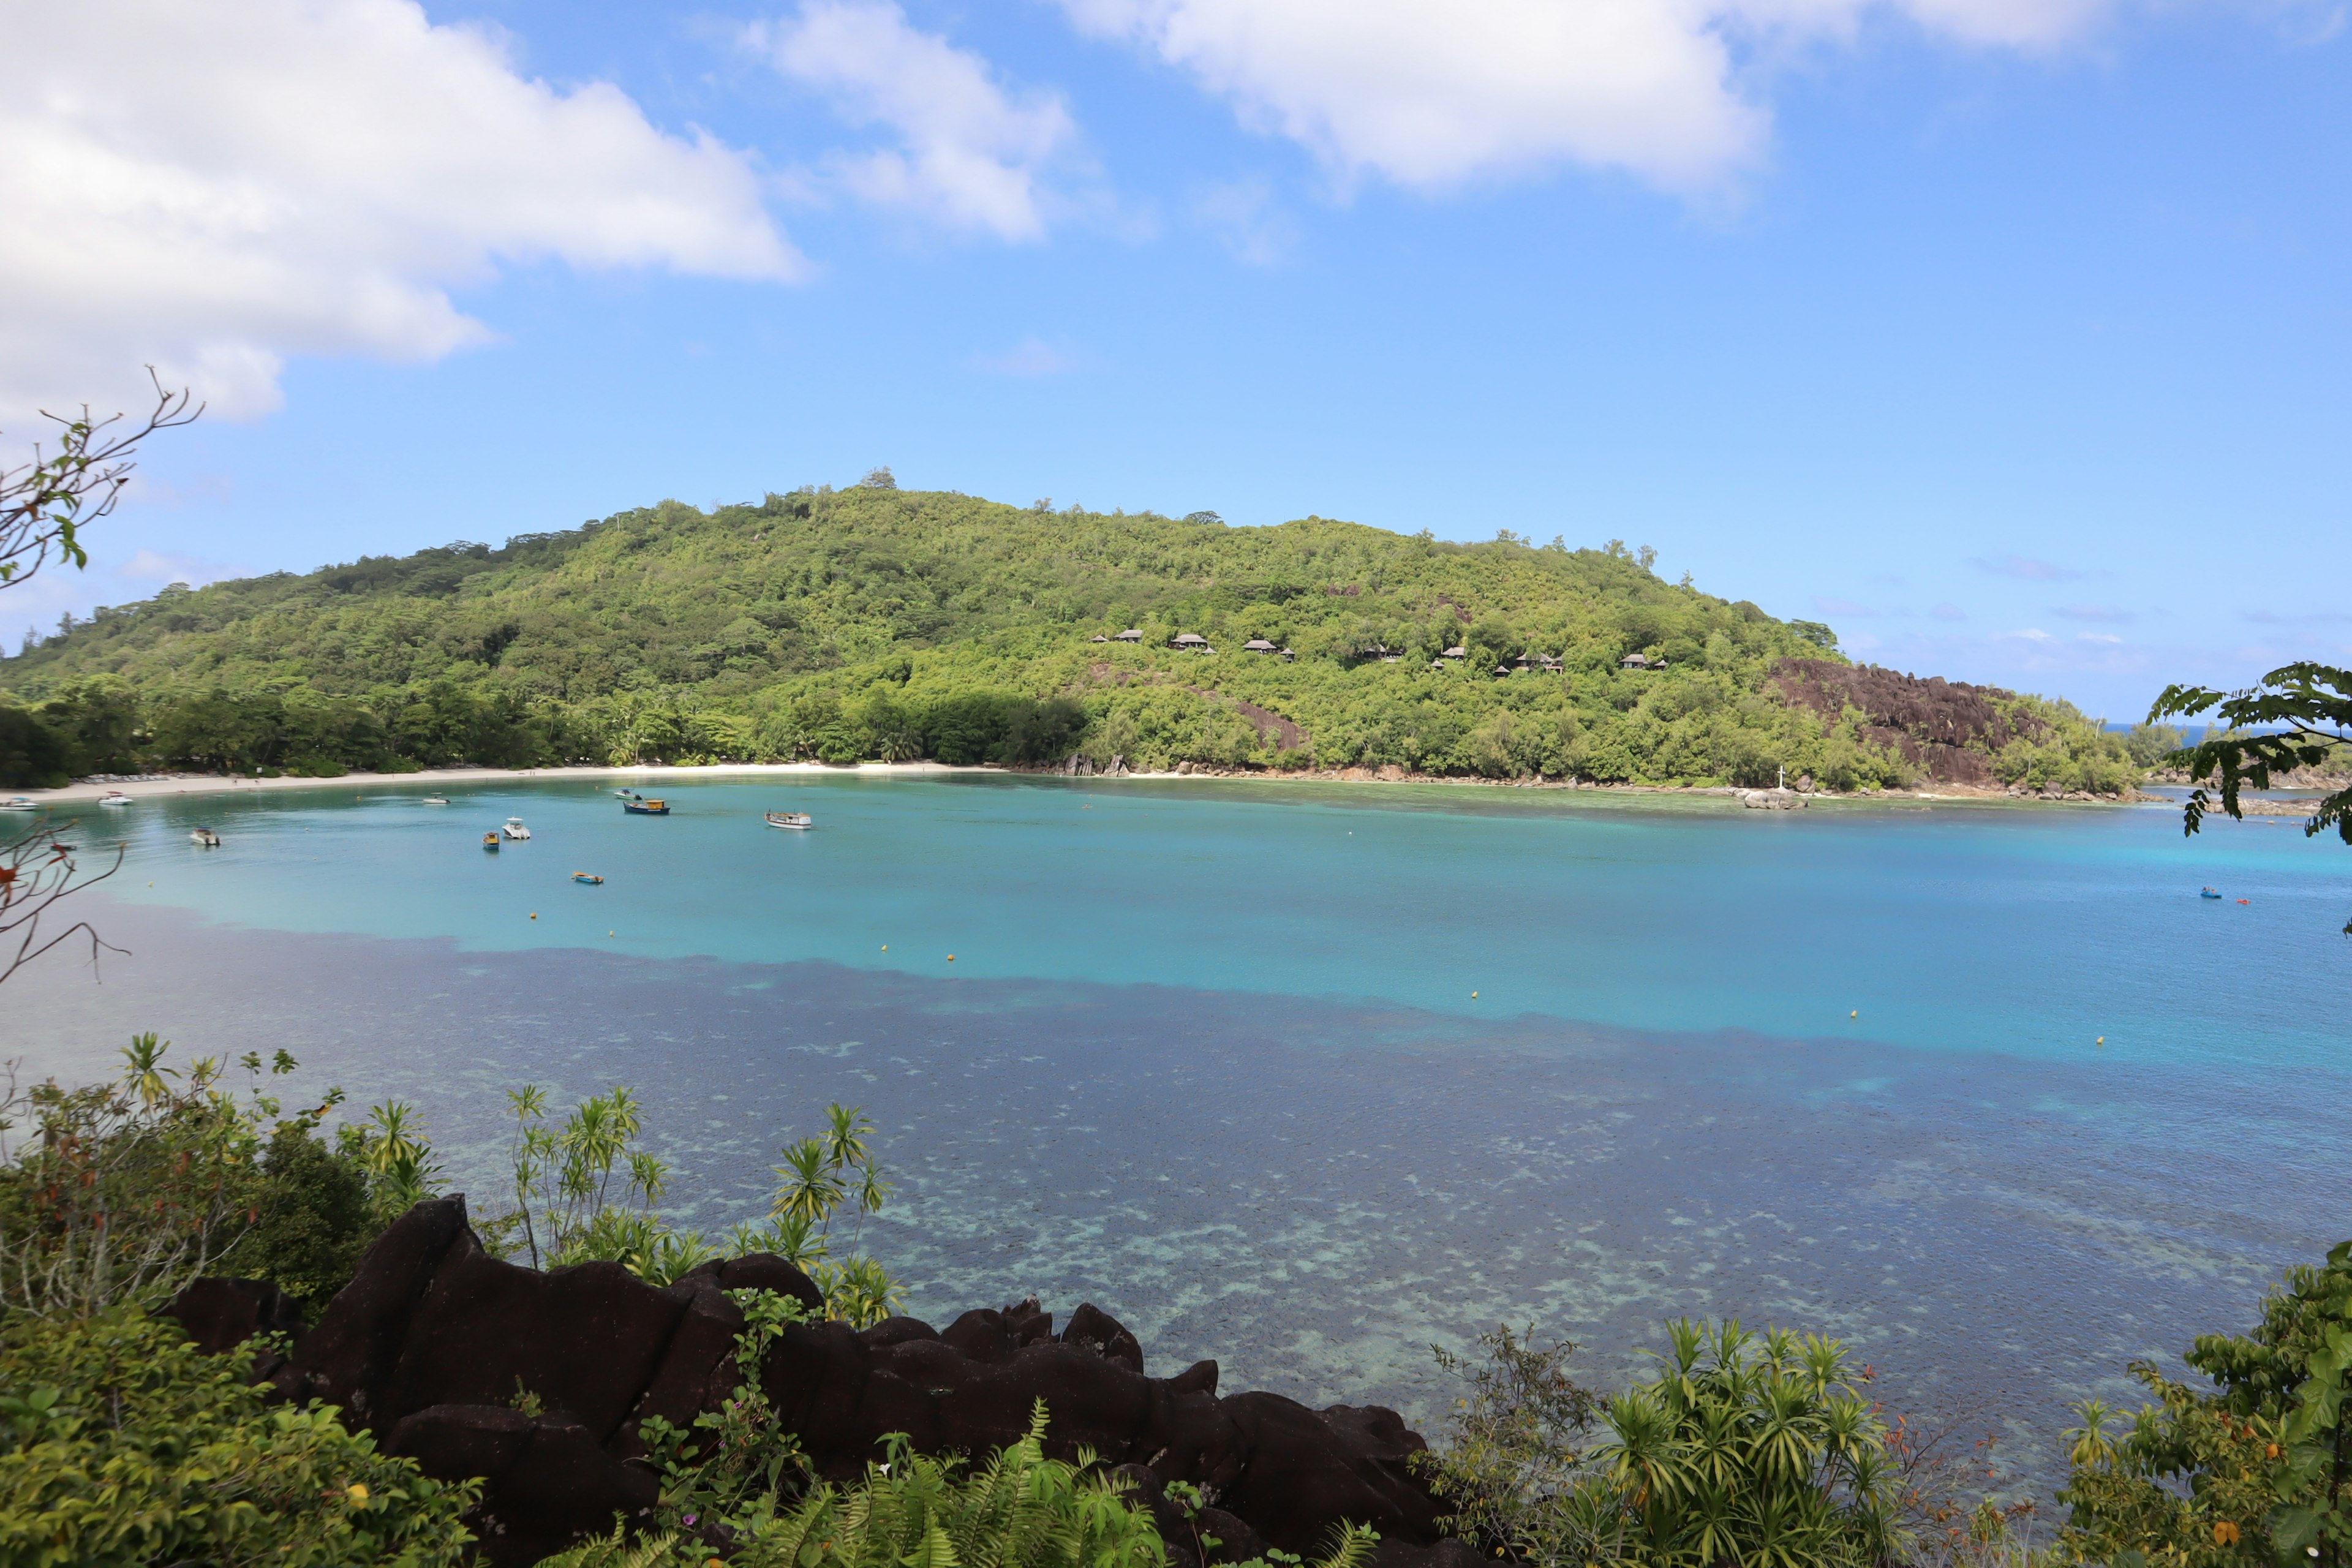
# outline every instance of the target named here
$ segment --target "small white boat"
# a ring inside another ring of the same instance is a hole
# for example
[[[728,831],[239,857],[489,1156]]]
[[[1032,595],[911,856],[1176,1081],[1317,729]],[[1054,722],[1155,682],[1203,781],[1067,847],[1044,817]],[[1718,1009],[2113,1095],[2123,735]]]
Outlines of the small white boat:
[[[763,815],[767,825],[774,827],[799,830],[810,830],[814,826],[812,817],[808,814],[768,812]]]
[[[432,805],[446,805],[452,804],[447,797],[436,795],[423,798],[422,804]]]
[[[207,827],[200,826],[194,829],[190,836],[192,842],[200,847],[218,847],[221,843],[220,837],[215,831]]]
[[[532,835],[520,817],[510,817],[505,821],[502,830],[504,837],[510,840],[528,840]]]
[[[132,803],[132,797],[119,791],[110,791],[99,800],[98,804],[102,806],[126,806]]]
[[[17,811],[31,811],[38,809],[37,803],[28,797],[18,795],[0,802],[0,810]]]

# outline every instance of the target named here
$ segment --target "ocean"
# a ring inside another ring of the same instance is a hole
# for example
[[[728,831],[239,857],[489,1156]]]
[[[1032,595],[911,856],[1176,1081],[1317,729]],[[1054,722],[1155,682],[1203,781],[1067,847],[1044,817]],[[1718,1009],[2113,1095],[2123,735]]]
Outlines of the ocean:
[[[181,1055],[290,1049],[310,1084],[417,1103],[454,1182],[486,1211],[499,1206],[506,1088],[538,1081],[562,1100],[625,1082],[646,1100],[651,1143],[677,1167],[667,1212],[710,1229],[758,1214],[778,1150],[838,1100],[866,1107],[898,1193],[866,1237],[929,1318],[1038,1293],[1058,1313],[1091,1300],[1135,1329],[1158,1373],[1215,1355],[1227,1381],[1317,1402],[1387,1402],[1433,1426],[1451,1397],[1429,1353],[1505,1321],[1577,1341],[1580,1376],[1605,1387],[1639,1374],[1668,1317],[1722,1314],[1844,1337],[1890,1407],[1996,1442],[1989,1464],[2015,1492],[2047,1491],[2071,1401],[2130,1396],[2129,1359],[2175,1360],[2195,1332],[2244,1327],[2276,1273],[2345,1237],[2352,855],[2273,817],[2182,836],[2175,811],[1892,802],[1743,812],[1717,798],[1433,786],[902,775],[866,773],[658,783],[671,816],[625,816],[604,779],[497,777],[455,786],[345,786],[79,808],[89,844],[126,843],[126,863],[83,907],[119,953],[53,954],[9,983],[0,1028],[31,1073],[95,1074],[132,1031],[160,1030]],[[490,856],[478,840],[511,814],[534,834]],[[762,809],[811,811],[813,833],[769,829]]]

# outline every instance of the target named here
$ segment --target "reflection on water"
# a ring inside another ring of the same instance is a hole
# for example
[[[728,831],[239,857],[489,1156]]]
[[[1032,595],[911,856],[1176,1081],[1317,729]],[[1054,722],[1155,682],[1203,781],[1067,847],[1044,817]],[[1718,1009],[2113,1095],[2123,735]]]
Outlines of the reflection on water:
[[[1160,1371],[1214,1354],[1231,1381],[1318,1402],[1382,1400],[1426,1421],[1440,1408],[1424,1347],[1506,1320],[1536,1321],[1583,1342],[1587,1375],[1605,1384],[1626,1376],[1666,1315],[1710,1312],[1834,1331],[1855,1342],[1892,1405],[1954,1412],[2011,1432],[2005,1457],[2045,1483],[2064,1400],[2125,1393],[2127,1358],[2174,1355],[2197,1331],[2241,1326],[2279,1268],[2323,1250],[2346,1226],[2334,1141],[2352,1103],[2342,1077],[2250,1068],[2222,1085],[2192,1069],[2105,1059],[2090,1066],[1742,1035],[1633,1033],[1529,1016],[1501,1023],[1250,994],[1072,982],[924,978],[833,965],[645,959],[570,949],[467,953],[449,942],[295,934],[207,925],[177,911],[94,899],[91,911],[131,955],[89,972],[54,959],[11,983],[7,1031],[38,1070],[89,1071],[134,1029],[159,1028],[184,1052],[292,1049],[315,1080],[421,1101],[442,1152],[478,1204],[496,1204],[504,1088],[533,1079],[572,1097],[623,1081],[640,1089],[689,1222],[716,1227],[757,1209],[777,1147],[836,1099],[866,1106],[900,1189],[877,1245],[928,1317],[1037,1292],[1061,1312],[1091,1299],[1134,1327]]]

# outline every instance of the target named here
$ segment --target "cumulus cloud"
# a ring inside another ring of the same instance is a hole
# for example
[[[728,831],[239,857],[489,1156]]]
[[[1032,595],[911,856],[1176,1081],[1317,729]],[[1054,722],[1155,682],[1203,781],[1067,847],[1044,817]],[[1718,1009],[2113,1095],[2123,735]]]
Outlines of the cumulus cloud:
[[[1048,170],[1072,153],[1077,141],[1076,125],[1059,97],[1045,93],[1016,94],[1005,89],[986,59],[913,26],[890,0],[806,0],[793,17],[752,24],[742,32],[744,44],[786,78],[825,92],[847,120],[887,132],[897,145],[835,158],[828,171],[849,193],[873,205],[906,210],[951,227],[985,232],[1010,242],[1041,239],[1048,228]]]
[[[218,415],[250,416],[274,408],[287,355],[354,353],[426,362],[490,335],[453,302],[449,290],[486,280],[503,264],[556,260],[592,268],[656,267],[734,279],[790,279],[802,264],[762,205],[761,175],[745,156],[706,137],[666,135],[610,84],[562,89],[517,73],[497,35],[477,27],[432,25],[415,0],[76,0],[72,5],[8,6],[10,57],[24,62],[0,107],[0,412],[20,423],[28,405],[83,400],[133,405],[152,361],[170,384],[193,384]]]
[[[1734,46],[1749,41],[1843,36],[1879,14],[1973,45],[2042,48],[2068,40],[2110,8],[2111,0],[1059,0],[1081,31],[1137,43],[1234,105],[1248,125],[1300,142],[1344,180],[1371,174],[1428,190],[1570,162],[1624,169],[1670,187],[1705,186],[1756,158],[1769,132],[1769,115],[1740,89]]]

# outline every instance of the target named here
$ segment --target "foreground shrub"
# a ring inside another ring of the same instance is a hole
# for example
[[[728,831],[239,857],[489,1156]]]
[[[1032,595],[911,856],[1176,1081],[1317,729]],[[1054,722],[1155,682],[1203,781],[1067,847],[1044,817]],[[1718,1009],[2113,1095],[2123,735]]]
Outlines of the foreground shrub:
[[[2209,1393],[2167,1378],[2147,1363],[2131,1368],[2155,1396],[2119,1439],[2108,1437],[2106,1407],[2095,1400],[2080,1407],[2084,1426],[2074,1434],[2070,1484],[2058,1495],[2074,1511],[2061,1546],[2083,1560],[2127,1565],[2158,1563],[2187,1568],[2284,1561],[2335,1568],[2352,1563],[2352,1410],[2347,1410],[2347,1371],[2352,1371],[2352,1241],[2331,1249],[2324,1267],[2295,1267],[2264,1303],[2262,1321],[2249,1336],[2200,1335],[2185,1359],[2215,1385]]]
[[[370,1436],[348,1432],[332,1408],[266,1407],[263,1390],[248,1385],[245,1357],[203,1355],[173,1323],[125,1309],[79,1323],[17,1317],[0,1335],[0,1565],[201,1563],[234,1568],[268,1563],[310,1568],[367,1564],[422,1568],[459,1563],[471,1538],[458,1518],[478,1497],[475,1484],[446,1485],[423,1477],[409,1461],[379,1455]]]

